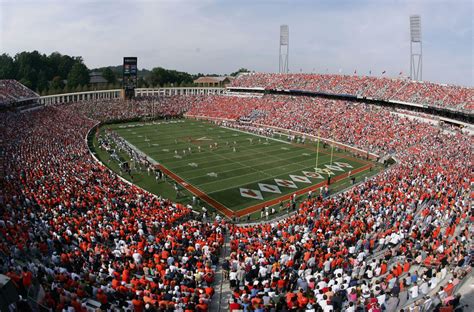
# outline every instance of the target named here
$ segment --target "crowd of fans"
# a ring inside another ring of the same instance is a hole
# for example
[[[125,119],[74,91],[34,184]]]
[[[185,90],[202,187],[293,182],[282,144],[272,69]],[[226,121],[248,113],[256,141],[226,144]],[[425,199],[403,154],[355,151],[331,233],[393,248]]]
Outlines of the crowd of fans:
[[[339,94],[345,94],[368,97],[386,100],[395,100],[414,103],[470,110],[474,109],[474,89],[472,88],[437,84],[428,82],[417,82],[405,79],[398,79],[378,77],[323,74],[279,74],[254,73],[240,76],[232,82],[231,87],[247,87],[245,88],[258,87],[268,89],[287,89]]]
[[[92,119],[103,122],[107,122],[119,120],[128,120],[147,117],[175,117],[180,116],[191,108],[193,104],[205,97],[199,96],[182,96],[178,97],[150,96],[148,97],[144,96],[142,97],[137,97],[132,100],[115,99],[95,101],[85,101],[77,102],[72,104],[72,109]]]
[[[0,80],[0,107],[9,105],[9,104],[28,99],[36,98],[40,97],[37,94],[17,81],[13,80],[6,79],[4,80]]]
[[[459,299],[452,296],[454,288],[469,271],[471,249],[469,227],[469,196],[471,180],[473,138],[456,131],[443,131],[433,125],[395,115],[385,109],[362,104],[301,97],[265,96],[259,99],[208,98],[191,109],[189,114],[231,119],[235,119],[235,111],[247,116],[257,109],[260,113],[252,122],[262,126],[273,126],[319,135],[376,152],[395,154],[400,164],[348,192],[329,199],[314,197],[303,202],[295,216],[278,222],[246,227],[236,226],[231,229],[231,254],[227,264],[233,294],[230,309],[262,309],[320,311],[379,311],[383,308],[388,311],[433,305],[444,305]]]
[[[0,272],[10,277],[18,288],[23,299],[34,297],[39,304],[55,311],[85,311],[87,305],[97,304],[104,310],[145,311],[207,311],[210,298],[214,292],[212,285],[217,257],[223,241],[223,225],[218,223],[203,223],[190,219],[191,209],[150,194],[124,182],[109,170],[96,163],[89,154],[84,138],[87,132],[95,122],[84,117],[78,112],[84,108],[78,104],[70,106],[49,107],[29,113],[1,113],[2,171],[0,205]],[[105,120],[116,116],[113,105],[101,102]]]
[[[423,123],[399,118],[394,122],[395,116],[392,111],[372,105],[319,98],[295,96],[266,95],[261,98],[209,97],[193,105],[187,114],[197,116],[202,115],[217,118],[225,119],[250,121],[254,123],[286,129],[314,135],[318,134],[324,138],[332,139],[336,141],[370,150],[371,152],[388,154],[394,152],[399,140],[406,140],[416,136],[421,139],[419,131],[410,131],[406,133],[400,133],[397,129],[425,128],[429,126]],[[374,135],[382,124],[388,130],[382,135]],[[403,139],[402,135],[408,136]],[[398,135],[398,139],[394,137]]]
[[[8,275],[14,282],[23,298],[34,297],[38,304],[56,311],[85,311],[87,306],[97,304],[103,310],[144,311],[208,311],[211,298],[215,291],[213,285],[218,256],[227,230],[229,234],[231,254],[222,264],[232,290],[229,311],[390,311],[456,304],[455,289],[470,271],[471,259],[470,199],[473,138],[456,130],[445,131],[433,125],[402,117],[380,107],[323,99],[266,95],[260,98],[220,96],[145,98],[129,102],[120,100],[76,103],[69,105],[49,107],[26,113],[1,113],[0,124],[2,186],[0,196],[0,273]],[[348,191],[331,198],[311,195],[299,205],[297,214],[281,221],[249,226],[231,225],[219,220],[207,222],[193,220],[191,210],[128,184],[95,161],[88,152],[85,135],[96,122],[154,116],[177,116],[186,112],[190,115],[237,120],[241,119],[258,127],[272,126],[321,136],[383,154],[394,154],[398,164]],[[320,83],[334,89],[341,85],[337,77]]]

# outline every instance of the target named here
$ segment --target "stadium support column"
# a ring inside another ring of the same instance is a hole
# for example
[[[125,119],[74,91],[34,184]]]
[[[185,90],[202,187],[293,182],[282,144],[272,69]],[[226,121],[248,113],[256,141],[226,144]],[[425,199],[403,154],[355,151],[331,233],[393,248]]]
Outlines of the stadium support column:
[[[281,25],[280,28],[280,35],[279,56],[279,73],[288,73],[289,69],[288,70],[289,62],[289,29],[288,25]]]
[[[421,28],[421,19],[420,15],[411,15],[410,18],[410,79],[417,81],[422,81],[422,51]]]

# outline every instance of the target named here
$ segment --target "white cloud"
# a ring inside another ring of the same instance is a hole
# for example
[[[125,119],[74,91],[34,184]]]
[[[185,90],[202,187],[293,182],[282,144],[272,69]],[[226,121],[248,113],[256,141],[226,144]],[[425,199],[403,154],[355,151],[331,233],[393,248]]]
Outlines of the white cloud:
[[[278,67],[278,50],[279,24],[290,25],[290,70],[310,72],[313,68],[320,72],[337,72],[341,67],[344,73],[351,73],[356,69],[361,73],[371,72],[380,74],[383,69],[395,77],[399,71],[409,72],[408,15],[415,13],[421,14],[424,46],[424,79],[433,81],[472,85],[473,51],[472,34],[473,4],[469,1],[296,1],[245,1],[241,2],[192,0],[181,1],[5,1],[0,3],[0,50],[13,55],[19,51],[36,49],[44,53],[59,52],[72,55],[81,55],[89,67],[120,64],[122,56],[139,56],[139,66],[148,68],[159,66],[192,72],[229,73],[240,67],[245,67],[259,71],[276,71]]]

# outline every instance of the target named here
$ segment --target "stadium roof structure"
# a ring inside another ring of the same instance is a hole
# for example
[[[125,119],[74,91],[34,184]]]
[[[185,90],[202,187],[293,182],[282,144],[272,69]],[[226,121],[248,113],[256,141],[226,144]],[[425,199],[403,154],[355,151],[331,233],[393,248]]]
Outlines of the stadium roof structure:
[[[102,75],[100,72],[91,72],[90,75],[90,84],[107,84],[108,82]]]

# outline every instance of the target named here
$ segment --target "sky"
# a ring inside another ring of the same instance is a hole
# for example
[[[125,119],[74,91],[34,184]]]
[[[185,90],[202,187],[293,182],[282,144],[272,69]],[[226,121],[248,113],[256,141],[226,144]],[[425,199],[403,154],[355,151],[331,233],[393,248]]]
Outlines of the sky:
[[[47,55],[55,51],[74,56],[82,56],[86,65],[90,68],[121,64],[123,56],[137,56],[139,68],[161,67],[194,73],[207,73],[228,74],[242,67],[259,72],[277,72],[279,63],[279,31],[282,24],[289,24],[289,72],[340,73],[344,74],[379,75],[386,70],[386,76],[398,77],[401,71],[403,77],[409,74],[410,58],[409,15],[421,14],[423,51],[423,80],[468,86],[473,86],[474,45],[473,40],[474,1],[468,0],[314,0],[310,1],[244,0],[159,0],[151,1],[113,0],[88,1],[76,0],[0,0],[0,53],[6,53],[12,56],[19,52],[36,50]]]

